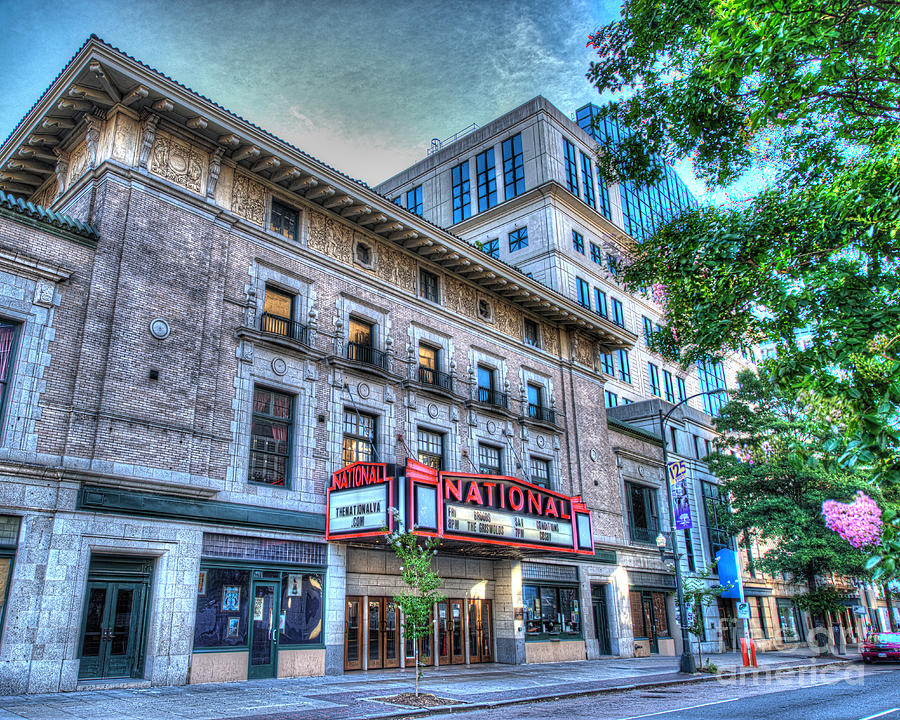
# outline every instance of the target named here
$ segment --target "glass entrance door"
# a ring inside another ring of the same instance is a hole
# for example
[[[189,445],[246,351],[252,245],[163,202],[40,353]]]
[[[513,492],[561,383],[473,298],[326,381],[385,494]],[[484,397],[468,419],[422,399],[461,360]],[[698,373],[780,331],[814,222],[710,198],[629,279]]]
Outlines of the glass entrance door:
[[[367,605],[367,669],[378,669],[383,667],[383,640],[382,633],[383,603],[381,598],[375,598],[369,597]]]
[[[358,596],[347,596],[346,601],[345,630],[345,670],[357,670],[362,669],[362,621],[362,599]]]
[[[601,655],[608,655],[612,654],[609,629],[608,612],[606,596],[606,587],[601,585],[592,587],[592,604],[595,628],[599,644],[599,651]]]
[[[394,598],[384,597],[370,597],[367,602],[367,633],[366,637],[367,669],[374,669],[398,667],[400,663],[398,643],[398,610]]]
[[[112,678],[133,677],[137,668],[140,655],[146,587],[143,583],[113,582],[88,582],[86,608],[81,648],[79,678]]]
[[[439,603],[437,607],[438,617],[438,656],[440,665],[459,664],[465,662],[465,648],[463,642],[463,613],[464,601],[460,599],[450,599]]]
[[[277,672],[277,645],[279,629],[276,619],[279,617],[280,581],[268,581],[254,580],[252,584],[252,602],[251,606],[252,616],[250,639],[250,663],[248,673],[248,679],[275,677]]]
[[[471,599],[468,605],[469,635],[469,654],[471,663],[493,662],[493,646],[491,600]]]
[[[396,603],[393,598],[383,598],[383,664],[385,668],[398,667],[400,663],[399,648],[399,639],[398,630],[399,610]]]

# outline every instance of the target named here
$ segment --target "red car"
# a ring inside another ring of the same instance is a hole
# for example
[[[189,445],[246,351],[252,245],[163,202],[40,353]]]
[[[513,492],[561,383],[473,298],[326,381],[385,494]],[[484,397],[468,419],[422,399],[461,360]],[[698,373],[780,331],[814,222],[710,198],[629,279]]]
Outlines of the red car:
[[[877,633],[870,633],[866,638],[862,646],[861,651],[863,662],[868,663],[879,661],[888,660],[900,661],[900,633],[894,633],[881,632]]]

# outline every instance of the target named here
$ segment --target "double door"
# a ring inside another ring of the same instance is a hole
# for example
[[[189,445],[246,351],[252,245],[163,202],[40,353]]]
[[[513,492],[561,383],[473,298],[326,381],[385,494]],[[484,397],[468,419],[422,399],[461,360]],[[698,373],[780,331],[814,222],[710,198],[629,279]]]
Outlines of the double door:
[[[399,648],[399,611],[395,601],[389,597],[369,597],[365,600],[359,596],[348,596],[346,600],[345,629],[345,670],[363,670],[363,659],[365,653],[365,668],[372,669],[398,667],[400,663]]]
[[[451,599],[437,603],[438,647],[438,656],[440,665],[460,664],[465,662],[464,630],[464,612],[465,604],[463,599]]]
[[[470,663],[493,662],[493,634],[491,601],[482,599],[470,599],[468,605],[468,619],[469,659]]]
[[[130,678],[138,675],[142,659],[142,644],[147,588],[143,582],[92,581],[88,583],[84,629],[82,638],[79,677],[87,679],[106,678]]]

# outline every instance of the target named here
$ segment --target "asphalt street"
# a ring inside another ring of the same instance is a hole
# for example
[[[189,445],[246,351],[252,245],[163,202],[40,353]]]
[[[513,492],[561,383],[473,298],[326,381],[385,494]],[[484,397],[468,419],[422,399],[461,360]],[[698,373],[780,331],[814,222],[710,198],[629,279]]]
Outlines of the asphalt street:
[[[712,680],[707,682],[515,705],[480,711],[435,715],[430,718],[464,720],[560,720],[571,718],[590,720],[742,720],[768,720],[773,718],[791,720],[900,720],[900,669],[896,665],[868,667],[856,663],[842,668],[805,672],[782,673],[755,679]]]

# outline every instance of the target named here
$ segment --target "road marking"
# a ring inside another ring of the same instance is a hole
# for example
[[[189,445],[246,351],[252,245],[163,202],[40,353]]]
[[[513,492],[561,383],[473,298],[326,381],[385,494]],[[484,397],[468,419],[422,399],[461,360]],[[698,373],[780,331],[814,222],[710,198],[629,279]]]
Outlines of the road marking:
[[[861,720],[872,720],[875,718],[881,717],[900,710],[900,708],[895,707],[891,709],[880,712],[860,719]]]
[[[636,720],[643,718],[695,709],[709,706],[737,701],[747,697],[743,696],[729,699],[704,703],[686,707],[682,707],[650,713],[619,718],[618,720]],[[860,720],[871,720],[868,718],[863,718]]]

